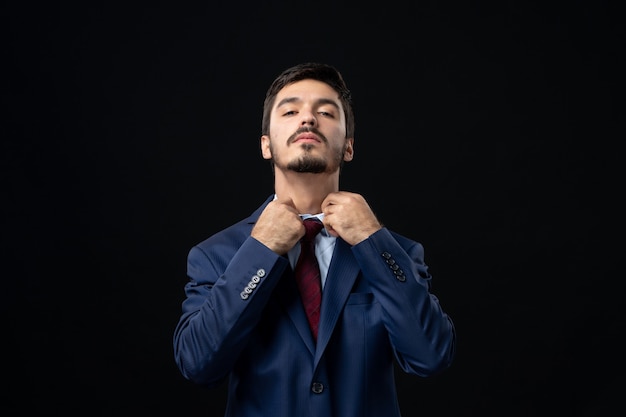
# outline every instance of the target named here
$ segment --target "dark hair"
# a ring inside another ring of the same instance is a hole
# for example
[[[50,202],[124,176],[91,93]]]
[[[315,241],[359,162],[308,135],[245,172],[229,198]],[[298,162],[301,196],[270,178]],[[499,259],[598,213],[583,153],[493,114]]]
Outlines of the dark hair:
[[[296,65],[283,71],[273,82],[267,91],[263,106],[262,135],[268,135],[270,122],[271,111],[278,93],[281,89],[290,84],[307,79],[311,79],[323,82],[327,84],[331,87],[339,94],[339,98],[343,107],[346,123],[346,138],[354,138],[355,125],[351,94],[341,74],[337,69],[330,65],[320,63],[310,62]]]

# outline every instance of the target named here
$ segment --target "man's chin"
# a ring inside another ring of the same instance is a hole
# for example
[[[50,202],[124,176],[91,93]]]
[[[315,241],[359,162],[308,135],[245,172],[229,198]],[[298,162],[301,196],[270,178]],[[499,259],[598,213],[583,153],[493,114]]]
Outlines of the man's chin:
[[[297,165],[295,166],[288,166],[288,169],[295,172],[302,173],[308,173],[317,174],[326,172],[326,166],[321,166],[301,165]]]
[[[308,158],[304,158],[287,165],[287,169],[295,172],[302,173],[314,173],[314,174],[327,172],[328,166],[326,161],[320,159]]]

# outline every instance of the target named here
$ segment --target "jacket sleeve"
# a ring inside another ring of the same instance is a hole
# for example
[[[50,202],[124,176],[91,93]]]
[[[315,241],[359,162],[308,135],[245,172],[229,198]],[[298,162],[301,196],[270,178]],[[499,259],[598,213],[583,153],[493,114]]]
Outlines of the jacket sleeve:
[[[261,317],[261,313],[284,270],[288,265],[287,259],[278,255],[252,237],[248,237],[239,248],[227,248],[216,245],[195,246],[190,251],[187,258],[188,282],[185,286],[185,299],[182,305],[182,314],[174,332],[174,353],[176,364],[185,378],[204,385],[211,386],[218,384],[227,376],[251,332]]]
[[[452,321],[442,308],[436,296],[430,292],[431,278],[425,263],[423,246],[419,243],[403,238],[402,243],[387,229],[383,228],[362,242],[352,247],[353,253],[378,302],[384,310],[383,322],[389,334],[390,340],[400,367],[406,372],[424,376],[436,374],[450,366],[455,352],[455,330]]]

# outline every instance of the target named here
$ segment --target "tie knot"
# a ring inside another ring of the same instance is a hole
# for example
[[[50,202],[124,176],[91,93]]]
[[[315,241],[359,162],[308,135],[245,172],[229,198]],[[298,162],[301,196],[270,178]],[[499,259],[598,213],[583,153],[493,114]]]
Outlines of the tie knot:
[[[323,226],[321,222],[314,218],[310,218],[303,221],[304,225],[306,229],[303,239],[307,241],[312,241],[318,233],[319,233]]]

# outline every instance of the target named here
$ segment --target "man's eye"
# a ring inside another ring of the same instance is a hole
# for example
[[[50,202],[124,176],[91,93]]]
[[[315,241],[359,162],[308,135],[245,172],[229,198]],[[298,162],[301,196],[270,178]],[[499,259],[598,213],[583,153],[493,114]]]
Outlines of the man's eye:
[[[283,114],[286,115],[295,115],[296,113],[296,111],[292,110],[288,111],[287,111]]]
[[[325,116],[330,117],[334,117],[332,113],[324,111],[320,111],[319,114]]]

